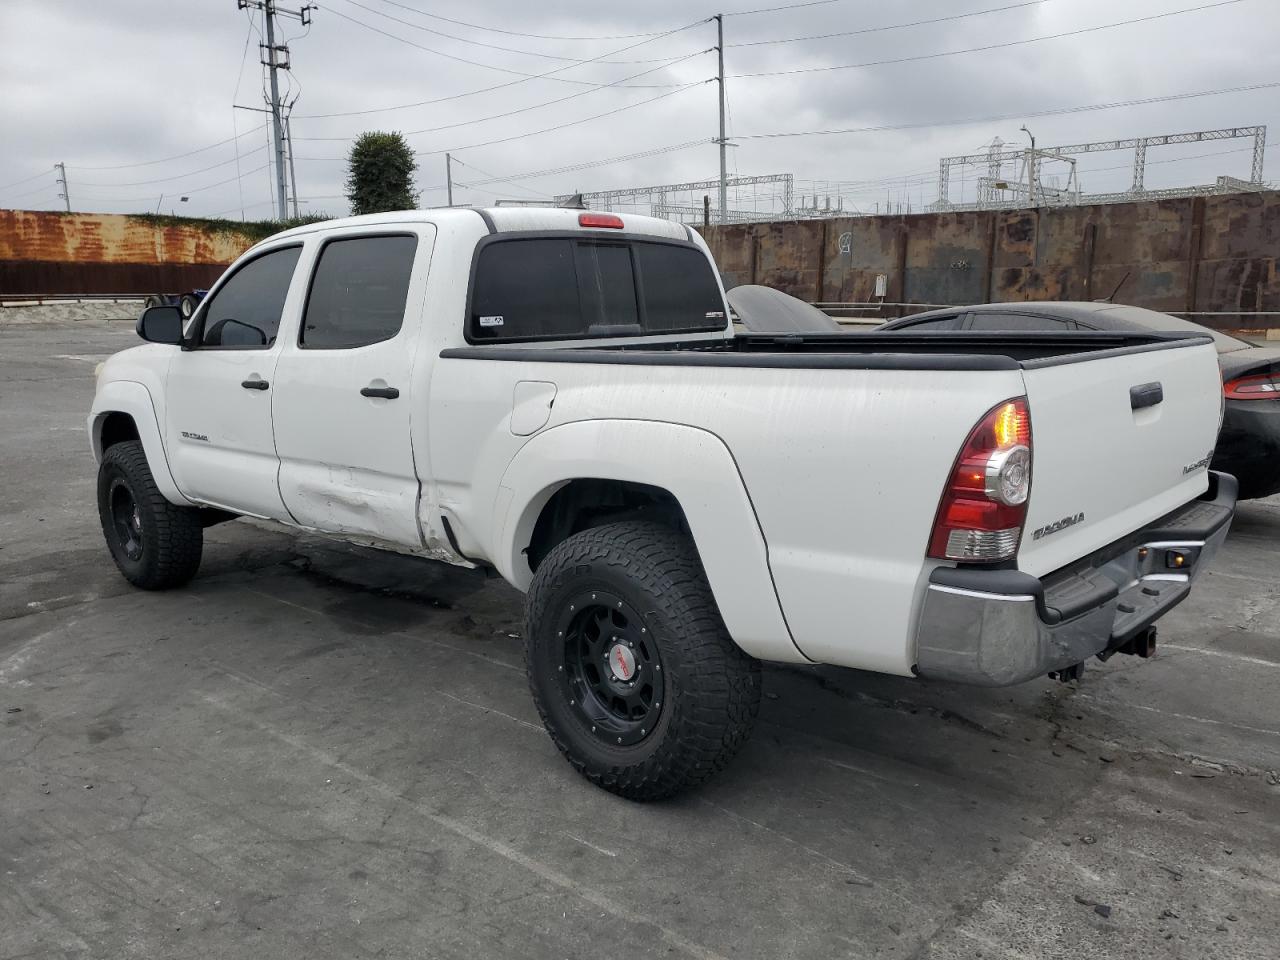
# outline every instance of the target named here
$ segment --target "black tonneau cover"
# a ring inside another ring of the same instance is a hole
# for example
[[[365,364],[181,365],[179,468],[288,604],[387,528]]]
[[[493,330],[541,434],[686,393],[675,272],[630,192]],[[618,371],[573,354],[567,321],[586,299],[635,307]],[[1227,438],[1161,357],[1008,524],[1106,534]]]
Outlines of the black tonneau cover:
[[[943,332],[862,333],[839,333],[823,335],[747,335],[719,340],[646,342],[603,346],[569,347],[558,345],[494,345],[444,349],[439,356],[446,359],[670,366],[725,366],[772,368],[974,370],[1030,369],[1150,351],[1213,343],[1209,336],[1183,333],[1041,332],[1015,333]]]

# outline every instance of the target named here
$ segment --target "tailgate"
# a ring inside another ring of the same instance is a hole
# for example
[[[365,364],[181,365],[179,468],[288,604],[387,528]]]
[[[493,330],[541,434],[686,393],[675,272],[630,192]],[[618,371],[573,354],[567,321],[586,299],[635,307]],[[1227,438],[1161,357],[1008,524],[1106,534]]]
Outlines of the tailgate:
[[[1065,362],[1053,360],[1024,362],[1024,377],[1031,415],[1033,471],[1028,513],[1018,557],[1018,568],[1039,577],[1052,572],[1128,534],[1203,493],[1207,487],[1207,470],[1219,429],[1222,389],[1216,353],[1211,343],[1191,342],[1159,345],[1134,352]]]

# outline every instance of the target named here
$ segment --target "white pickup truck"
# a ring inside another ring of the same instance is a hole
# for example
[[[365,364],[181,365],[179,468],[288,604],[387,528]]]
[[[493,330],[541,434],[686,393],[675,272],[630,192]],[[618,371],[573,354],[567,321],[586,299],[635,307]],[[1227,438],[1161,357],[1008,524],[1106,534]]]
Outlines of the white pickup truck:
[[[718,771],[746,739],[758,711],[761,660],[824,664],[988,685],[1076,675],[1087,658],[1152,651],[1155,620],[1183,598],[1226,534],[1235,503],[1235,479],[1207,471],[1221,415],[1221,380],[1211,339],[1183,334],[934,334],[735,336],[722,286],[703,240],[685,226],[654,219],[553,208],[413,210],[293,228],[258,244],[233,264],[187,322],[175,307],[151,307],[137,321],[144,344],[111,357],[100,371],[90,419],[103,533],[123,576],[142,589],[174,587],[197,573],[204,526],[237,516],[261,518],[423,558],[492,569],[527,595],[526,658],[531,690],[549,733],[573,766],[598,785],[634,800],[668,796]]]

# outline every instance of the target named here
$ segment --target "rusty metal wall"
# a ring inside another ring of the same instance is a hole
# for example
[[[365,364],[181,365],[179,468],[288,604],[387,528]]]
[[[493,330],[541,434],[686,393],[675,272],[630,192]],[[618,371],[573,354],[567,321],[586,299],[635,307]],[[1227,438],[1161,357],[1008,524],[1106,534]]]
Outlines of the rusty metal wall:
[[[888,277],[887,302],[948,305],[984,302],[1104,298],[1120,285],[1117,301],[1169,312],[1242,312],[1242,317],[1197,317],[1198,321],[1225,329],[1280,327],[1280,318],[1260,314],[1280,310],[1280,282],[1276,266],[1280,253],[1280,192],[1267,192],[1078,207],[810,220],[710,227],[703,231],[729,286],[754,282],[776,287],[805,300],[831,303],[873,301],[877,273]],[[887,317],[915,311],[909,307],[882,313]]]
[[[71,214],[37,211],[0,210],[0,294],[141,294],[159,292],[175,292],[208,287],[235,258],[254,241],[250,237],[230,231],[214,231],[194,225],[161,224],[122,215]]]

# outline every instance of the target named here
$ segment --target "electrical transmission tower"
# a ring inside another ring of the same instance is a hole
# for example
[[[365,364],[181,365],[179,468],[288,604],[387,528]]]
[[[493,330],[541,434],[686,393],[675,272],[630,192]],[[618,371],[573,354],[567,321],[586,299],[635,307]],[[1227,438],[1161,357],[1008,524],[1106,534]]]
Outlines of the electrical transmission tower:
[[[1023,205],[1072,205],[1186,197],[1265,189],[1263,177],[1267,127],[1256,125],[1065,145],[1048,148],[1005,149],[1006,144],[997,139],[982,153],[941,158],[939,167],[938,200],[932,210],[975,210],[1000,209]],[[1148,148],[1153,147],[1245,138],[1253,141],[1249,180],[1220,175],[1215,183],[1162,189],[1147,188],[1145,181]],[[1132,183],[1127,190],[1102,193],[1083,193],[1074,157],[1089,153],[1134,150]],[[954,203],[950,196],[952,169],[986,165],[987,175],[979,179],[976,203]],[[1065,162],[1070,168],[1065,188],[1047,186],[1042,182],[1041,167],[1047,161]],[[1015,178],[1003,174],[1005,163],[1021,164],[1022,172]]]
[[[272,117],[278,217],[287,217],[287,195],[285,161],[286,140],[288,142],[289,164],[292,170],[292,142],[287,132],[287,120],[284,116],[279,91],[278,70],[290,70],[289,49],[287,43],[276,43],[276,17],[286,17],[294,19],[304,26],[310,26],[313,5],[305,5],[296,10],[281,9],[274,0],[237,0],[238,9],[263,10],[266,41],[260,44],[261,63],[269,69],[269,111]],[[298,215],[295,185],[293,209],[294,217]]]

